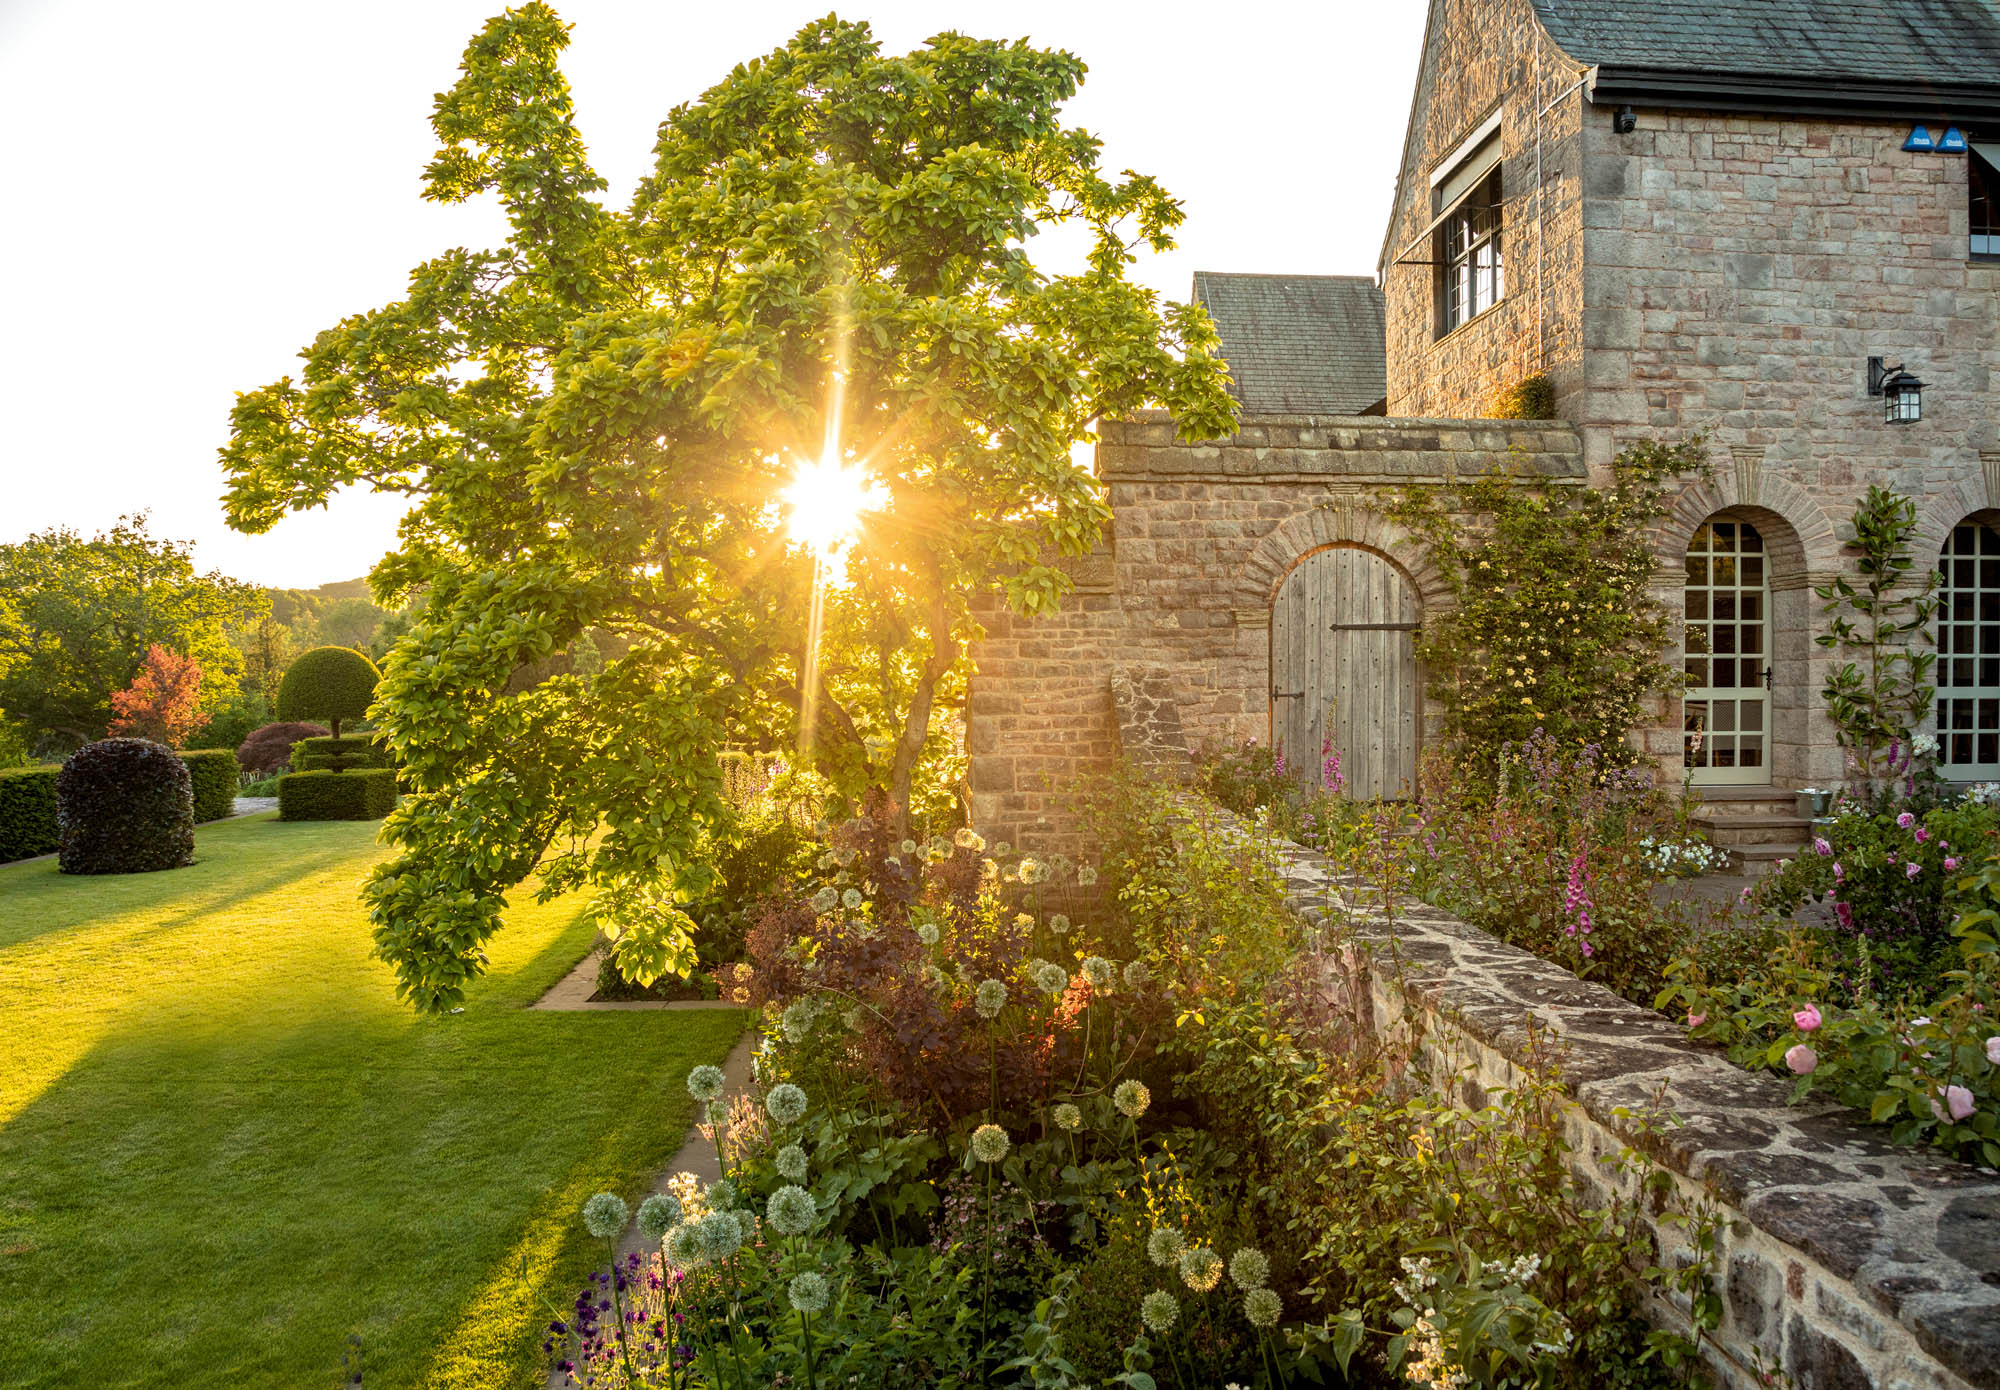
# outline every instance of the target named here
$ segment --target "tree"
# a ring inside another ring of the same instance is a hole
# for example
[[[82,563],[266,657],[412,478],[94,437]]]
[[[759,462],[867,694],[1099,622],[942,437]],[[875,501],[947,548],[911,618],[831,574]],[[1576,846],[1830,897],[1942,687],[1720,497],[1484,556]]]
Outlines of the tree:
[[[297,658],[286,672],[277,694],[278,719],[291,722],[323,720],[331,724],[333,737],[339,737],[342,722],[365,716],[380,680],[380,671],[367,656],[348,647],[328,646],[312,649]]]
[[[330,602],[320,614],[315,627],[315,638],[319,645],[350,647],[360,651],[368,651],[383,620],[388,616],[384,610],[365,598],[345,598]]]
[[[677,902],[705,887],[704,844],[729,824],[717,753],[723,744],[801,743],[852,804],[877,787],[904,808],[920,764],[940,750],[933,713],[963,679],[973,593],[998,590],[1024,614],[1053,609],[1069,586],[1054,558],[1089,549],[1108,514],[1100,484],[1070,456],[1099,415],[1163,403],[1190,439],[1224,434],[1235,422],[1210,324],[1199,307],[1162,303],[1124,277],[1137,247],[1168,248],[1181,208],[1148,177],[1102,175],[1096,139],[1058,119],[1085,70],[1072,55],[945,33],[909,56],[885,57],[866,26],[826,18],[671,114],[659,130],[656,167],[623,213],[601,207],[557,63],[567,30],[547,5],[527,4],[487,23],[432,117],[443,147],[427,171],[427,197],[448,202],[497,193],[513,230],[499,251],[452,250],[414,270],[406,299],[327,329],[306,352],[303,375],[239,397],[224,458],[231,524],[254,532],[355,482],[413,497],[401,544],[370,576],[385,604],[426,588],[426,605],[389,657],[377,708],[412,791],[383,832],[398,850],[366,887],[379,950],[420,1009],[457,1005],[512,887],[535,875],[545,896],[587,885],[628,979],[693,968],[692,924]],[[847,545],[799,546],[827,510],[783,497],[817,465],[866,502]],[[621,649],[596,672],[508,683],[588,630]],[[1062,223],[1079,227],[1090,250],[1077,274],[1043,275],[1025,253],[1029,237]],[[816,591],[826,598],[817,647],[812,641]]]
[[[172,748],[182,748],[190,735],[207,724],[208,716],[200,711],[202,674],[199,664],[157,644],[149,647],[143,666],[127,689],[114,693],[111,701],[117,716],[108,726],[111,736],[149,739]]]
[[[188,544],[152,538],[143,515],[123,518],[110,531],[88,539],[65,527],[49,530],[0,548],[0,710],[26,727],[33,741],[56,740],[74,747],[103,737],[113,715],[112,695],[129,685],[154,645],[184,654],[202,669],[202,706],[225,699],[235,690],[243,664],[227,635],[232,627],[251,622],[265,609],[260,591],[214,572],[197,574]]]

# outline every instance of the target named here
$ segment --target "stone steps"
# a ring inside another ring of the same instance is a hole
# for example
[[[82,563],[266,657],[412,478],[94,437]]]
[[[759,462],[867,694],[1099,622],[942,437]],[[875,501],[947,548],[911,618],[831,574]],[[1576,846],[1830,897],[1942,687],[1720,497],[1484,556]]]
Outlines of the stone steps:
[[[1811,836],[1811,820],[1796,813],[1796,794],[1788,789],[1761,786],[1706,788],[1696,792],[1703,806],[1691,817],[1692,825],[1714,845],[1728,853],[1733,870],[1752,877],[1772,871],[1779,861],[1798,856]]]

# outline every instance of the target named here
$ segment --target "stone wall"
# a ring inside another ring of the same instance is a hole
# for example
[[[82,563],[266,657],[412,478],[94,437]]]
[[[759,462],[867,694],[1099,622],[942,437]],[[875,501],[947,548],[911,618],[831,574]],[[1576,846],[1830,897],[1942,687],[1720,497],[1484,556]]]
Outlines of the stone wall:
[[[1534,372],[1547,371],[1556,385],[1560,415],[1583,384],[1581,325],[1582,251],[1580,128],[1586,98],[1573,88],[1578,69],[1543,37],[1528,0],[1434,0],[1380,273],[1385,293],[1389,416],[1483,416],[1499,390]],[[1437,267],[1431,238],[1419,236],[1434,217],[1429,174],[1498,108],[1502,113],[1502,233],[1506,294],[1496,307],[1447,335],[1438,336]]]
[[[1060,832],[1062,794],[1082,775],[1108,767],[1119,750],[1111,684],[1114,674],[1173,698],[1185,742],[1200,746],[1271,737],[1269,625],[1272,603],[1284,578],[1304,555],[1330,545],[1359,545],[1378,551],[1402,568],[1426,605],[1443,600],[1435,575],[1409,535],[1379,513],[1371,499],[1409,484],[1501,471],[1581,484],[1585,474],[1577,434],[1559,423],[1318,417],[1250,417],[1227,439],[1196,445],[1177,444],[1169,417],[1157,412],[1101,424],[1097,460],[1115,515],[1100,550],[1069,565],[1077,589],[1055,615],[1024,620],[991,601],[977,614],[987,634],[976,650],[967,711],[974,821],[988,836],[1039,846]]]
[[[1565,1121],[1578,1173],[1589,1189],[1634,1196],[1633,1178],[1604,1161],[1627,1148],[1641,1149],[1672,1173],[1684,1206],[1712,1197],[1724,1207],[1716,1271],[1725,1313],[1705,1353],[1726,1386],[1751,1387],[1757,1365],[1782,1368],[1801,1390],[2000,1388],[2000,1175],[1887,1142],[1883,1132],[1828,1104],[1789,1106],[1784,1082],[1739,1070],[1716,1048],[1691,1042],[1676,1024],[1433,908],[1399,906],[1392,921],[1308,850],[1284,848],[1288,900],[1303,918],[1322,920],[1331,902],[1373,952],[1368,971],[1378,1028],[1402,1028],[1416,1012],[1432,1084],[1477,1106],[1490,1089],[1519,1084],[1532,1035],[1556,1043],[1568,1102]],[[1686,1255],[1678,1227],[1655,1225],[1663,1253]],[[1647,1132],[1633,1117],[1662,1111],[1678,1122]],[[1686,1330],[1686,1304],[1653,1310]]]

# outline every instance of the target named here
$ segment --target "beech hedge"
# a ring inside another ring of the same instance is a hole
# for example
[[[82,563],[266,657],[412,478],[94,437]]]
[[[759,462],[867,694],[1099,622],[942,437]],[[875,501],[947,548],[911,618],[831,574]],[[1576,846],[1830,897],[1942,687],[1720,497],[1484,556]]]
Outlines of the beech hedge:
[[[341,772],[318,770],[292,773],[281,778],[278,785],[279,817],[282,821],[382,819],[394,808],[397,798],[396,775],[392,769],[378,768]]]
[[[184,750],[178,755],[190,771],[194,803],[193,817],[198,824],[232,816],[238,787],[238,767],[235,753],[227,748],[206,750]]]
[[[111,738],[87,745],[65,761],[57,775],[59,866],[62,873],[89,874],[148,872],[189,865],[194,859],[194,798],[192,773],[179,755],[165,745],[145,739]]]
[[[0,863],[53,853],[59,846],[56,782],[58,766],[48,765],[0,770]]]

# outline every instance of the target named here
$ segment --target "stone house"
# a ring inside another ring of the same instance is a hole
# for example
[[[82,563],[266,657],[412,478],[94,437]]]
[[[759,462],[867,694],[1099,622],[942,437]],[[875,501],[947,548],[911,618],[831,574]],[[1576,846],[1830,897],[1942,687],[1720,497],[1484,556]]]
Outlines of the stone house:
[[[2000,780],[2000,146],[2000,9],[1993,1],[1793,0],[1432,0],[1395,197],[1375,278],[1198,275],[1194,291],[1215,316],[1244,410],[1238,435],[1200,447],[1176,444],[1163,417],[1104,423],[1097,460],[1117,517],[1106,546],[1077,566],[1078,595],[1057,618],[1026,624],[992,612],[968,708],[975,810],[982,824],[1031,828],[1049,810],[1039,789],[1112,754],[1119,734],[1112,683],[1166,742],[1276,738],[1305,763],[1330,736],[1361,794],[1401,792],[1424,740],[1425,708],[1408,634],[1441,595],[1414,544],[1370,505],[1383,488],[1497,466],[1590,486],[1626,441],[1708,435],[1714,477],[1685,489],[1658,540],[1661,597],[1687,615],[1689,689],[1644,737],[1666,776],[1685,764],[1735,842],[1796,840],[1792,789],[1841,781],[1842,759],[1818,692],[1841,657],[1813,644],[1826,623],[1811,589],[1849,566],[1847,515],[1872,482],[1918,499],[1920,556],[1945,570],[1936,726],[1947,776]],[[1487,420],[1499,392],[1538,372],[1554,383],[1555,421]]]

